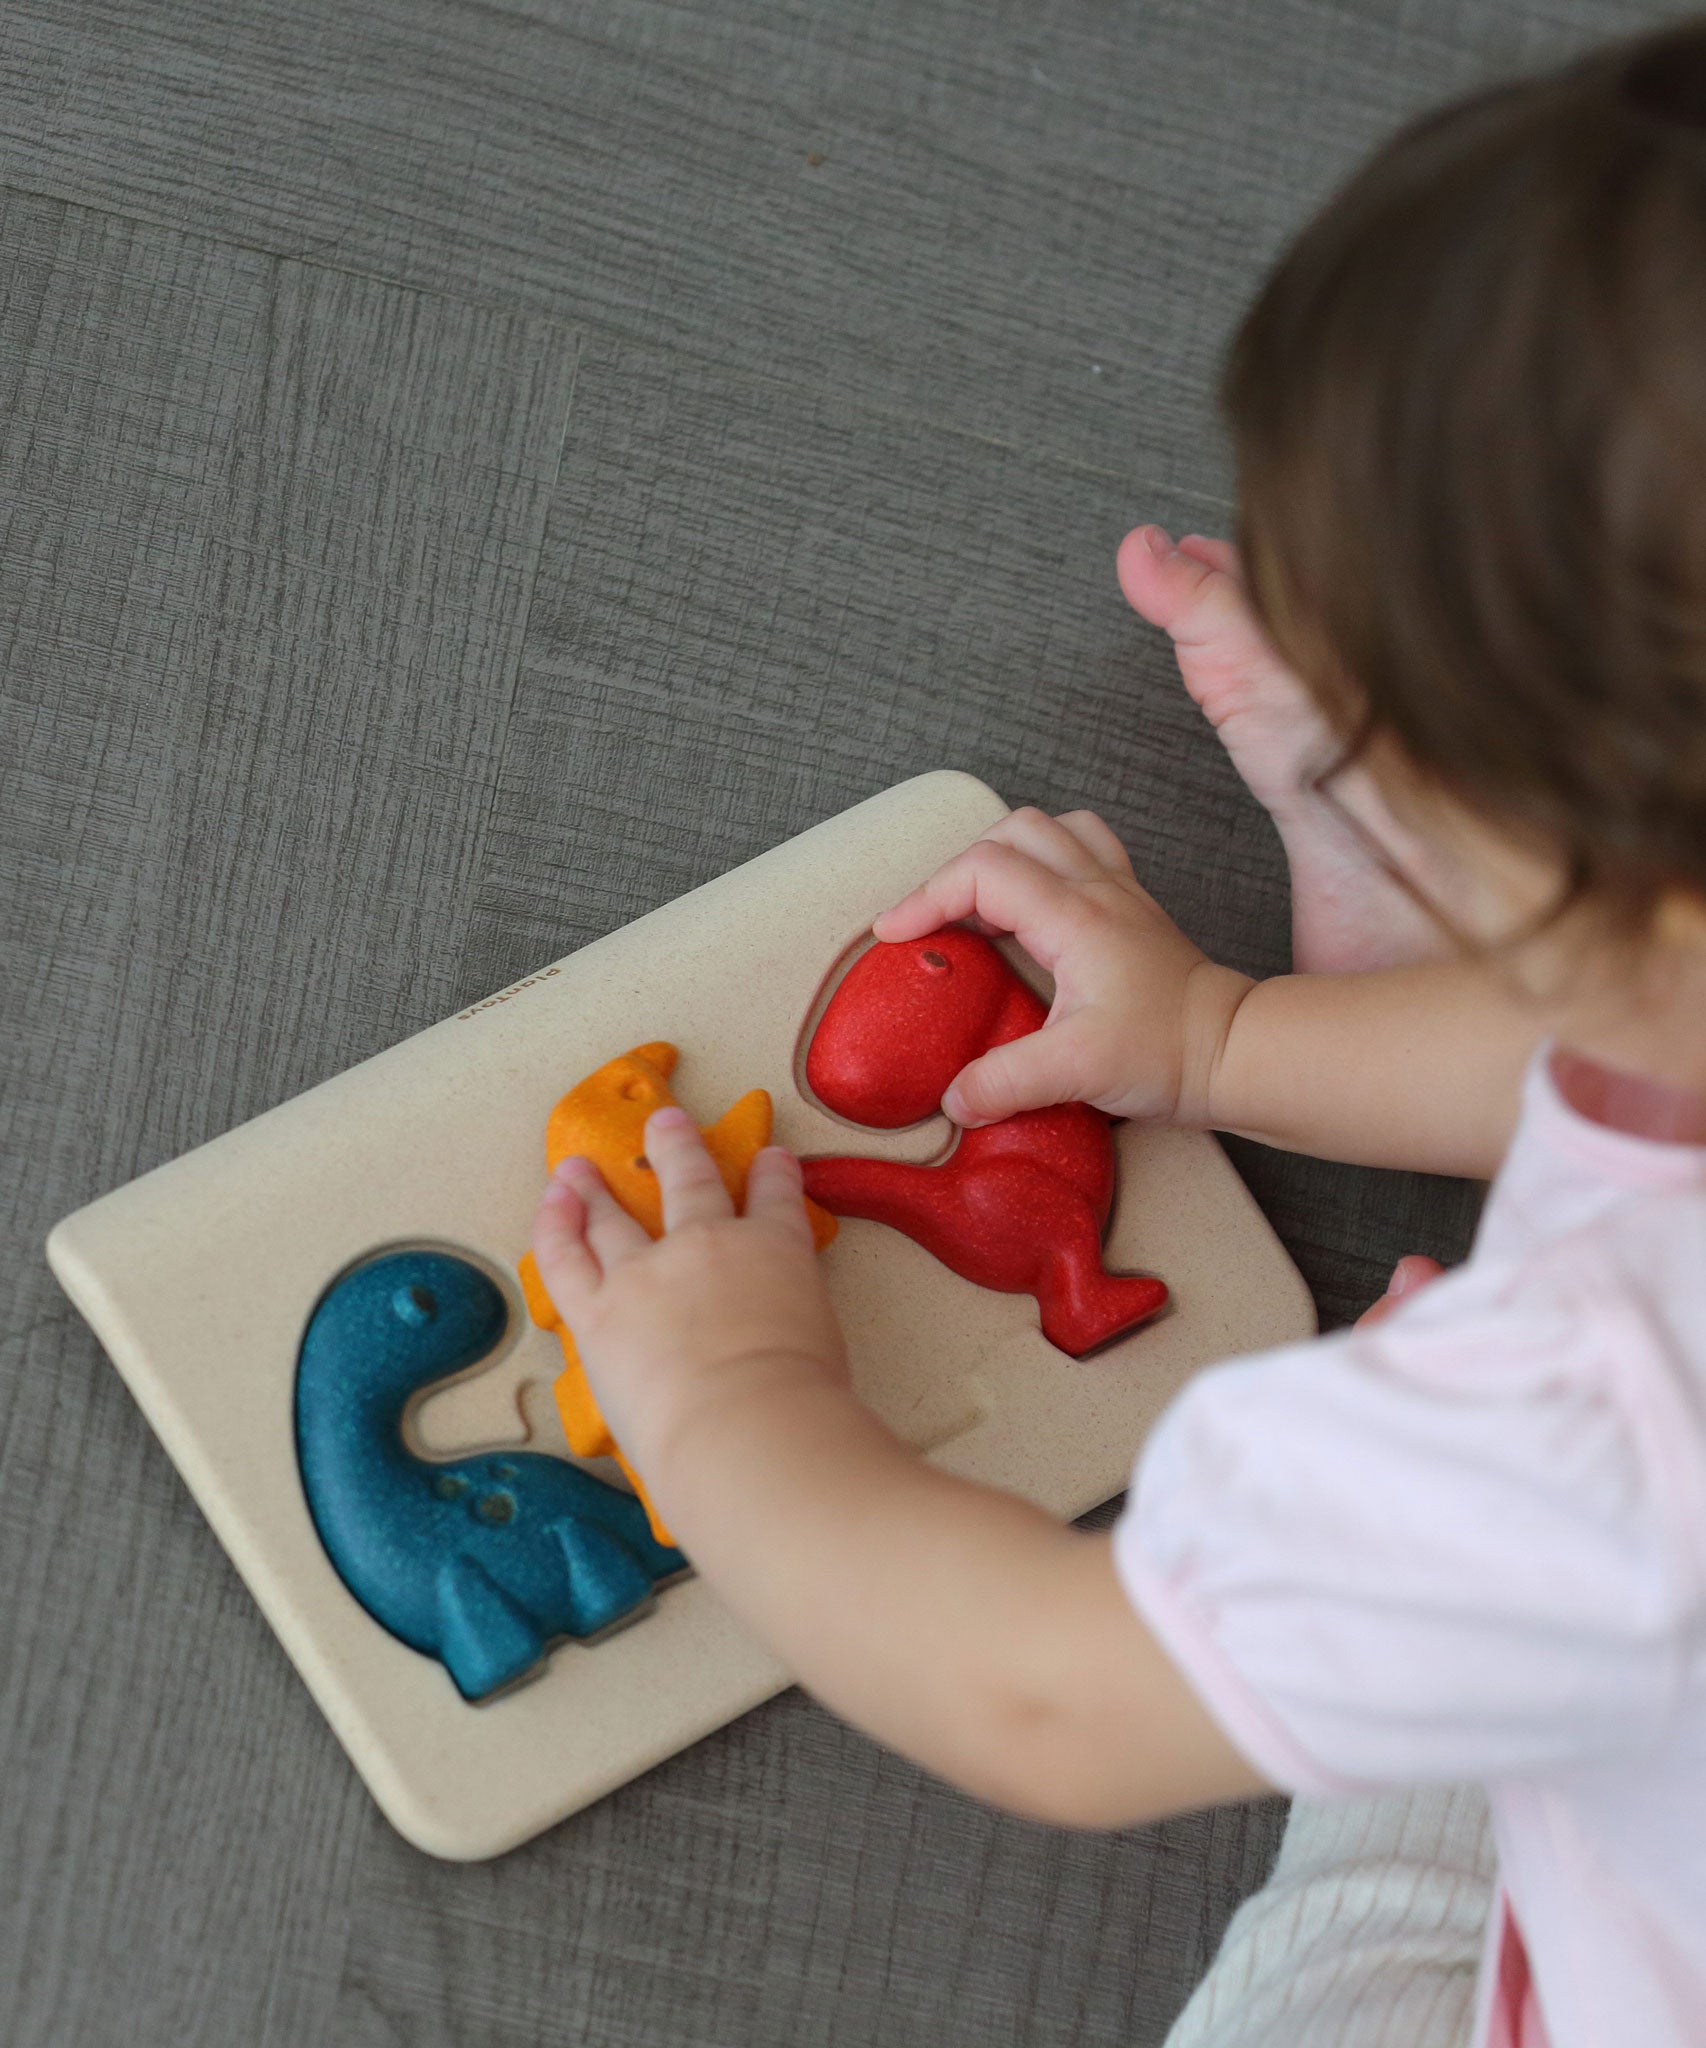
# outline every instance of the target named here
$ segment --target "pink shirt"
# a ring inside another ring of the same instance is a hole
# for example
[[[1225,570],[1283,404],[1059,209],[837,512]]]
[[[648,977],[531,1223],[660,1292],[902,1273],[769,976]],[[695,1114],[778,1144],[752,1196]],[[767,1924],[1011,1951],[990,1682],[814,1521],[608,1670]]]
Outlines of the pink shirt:
[[[1519,1124],[1466,1264],[1407,1299],[1381,1323],[1215,1367],[1198,1376],[1168,1410],[1143,1449],[1112,1544],[1127,1593],[1238,1750],[1277,1786],[1310,1796],[1357,1797],[1400,1784],[1480,1780],[1491,1802],[1502,1880],[1482,1974],[1476,2043],[1576,2048],[1697,2048],[1706,2043],[1706,1145],[1654,1141],[1591,1121],[1563,1100],[1544,1048],[1529,1070]]]

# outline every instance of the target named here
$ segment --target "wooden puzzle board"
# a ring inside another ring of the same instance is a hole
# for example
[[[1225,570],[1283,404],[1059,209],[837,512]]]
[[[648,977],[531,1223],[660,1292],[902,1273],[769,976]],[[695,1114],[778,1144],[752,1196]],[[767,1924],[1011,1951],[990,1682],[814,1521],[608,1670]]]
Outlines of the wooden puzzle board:
[[[631,1044],[663,1038],[681,1047],[676,1096],[704,1123],[753,1085],[775,1096],[778,1138],[798,1149],[930,1158],[947,1139],[944,1120],[892,1135],[852,1129],[804,1100],[794,1081],[800,1032],[827,977],[879,911],[1006,812],[1000,798],[972,777],[942,771],[902,784],[83,1208],[58,1223],[47,1242],[51,1268],[100,1338],[376,1799],[402,1834],[434,1855],[469,1860],[507,1850],[774,1694],[790,1679],[697,1578],[664,1589],[651,1613],[597,1644],[562,1643],[537,1678],[480,1706],[463,1702],[440,1664],[409,1649],[371,1620],[334,1574],[308,1514],[295,1462],[292,1382],[309,1312],[336,1274],[381,1248],[435,1244],[474,1258],[504,1284],[514,1313],[500,1351],[420,1405],[413,1426],[429,1453],[508,1443],[567,1453],[549,1390],[561,1353],[526,1317],[515,1272],[544,1178],[544,1121],[564,1090]],[[1144,1430],[1192,1370],[1220,1357],[1307,1336],[1315,1317],[1301,1278],[1211,1136],[1119,1128],[1121,1188],[1107,1263],[1159,1272],[1175,1293],[1172,1313],[1094,1358],[1073,1362],[1041,1339],[1032,1300],[977,1291],[891,1230],[849,1221],[825,1255],[828,1282],[851,1345],[857,1391],[899,1434],[944,1467],[1073,1518],[1121,1490]]]

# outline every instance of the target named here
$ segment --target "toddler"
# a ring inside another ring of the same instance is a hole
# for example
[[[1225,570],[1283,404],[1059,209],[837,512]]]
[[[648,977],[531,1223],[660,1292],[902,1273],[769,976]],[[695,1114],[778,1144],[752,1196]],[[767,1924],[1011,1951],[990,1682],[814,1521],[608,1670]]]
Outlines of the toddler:
[[[1139,528],[1119,551],[1126,595],[1174,639],[1185,680],[1283,834],[1293,870],[1296,973],[1257,982],[1207,959],[1142,889],[1115,834],[1093,815],[1016,811],[875,923],[876,940],[906,941],[956,919],[1015,934],[1057,985],[1045,1027],[968,1065],[942,1102],[963,1127],[1066,1099],[1341,1160],[1493,1178],[1472,1257],[1452,1274],[1409,1260],[1363,1326],[1200,1373],[1153,1429],[1113,1532],[1094,1535],[929,1466],[855,1400],[788,1152],[760,1153],[741,1218],[683,1111],[659,1111],[646,1130],[668,1230],[653,1244],[584,1161],[564,1161],[539,1208],[533,1247],[611,1425],[697,1569],[810,1690],[849,1720],[980,1797],[1059,1825],[1109,1829],[1280,1787],[1311,1806],[1430,1786],[1473,1855],[1475,1785],[1485,1788],[1497,1858],[1473,2015],[1369,1974],[1349,1999],[1283,1957],[1320,1931],[1268,1918],[1200,1992],[1180,2029],[1194,2041],[1668,2048],[1706,2041],[1706,24],[1691,24],[1424,118],[1380,152],[1286,254],[1236,338],[1225,393],[1239,465],[1240,546]],[[1362,1831],[1430,1878],[1403,1811]],[[1400,1976],[1419,1952],[1396,1937],[1383,1953]]]

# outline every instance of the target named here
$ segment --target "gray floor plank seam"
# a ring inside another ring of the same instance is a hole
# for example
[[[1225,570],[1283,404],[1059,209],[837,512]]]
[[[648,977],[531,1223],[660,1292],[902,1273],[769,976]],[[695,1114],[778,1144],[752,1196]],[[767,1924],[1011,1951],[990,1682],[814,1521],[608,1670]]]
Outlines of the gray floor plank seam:
[[[1045,461],[1058,470],[1121,484],[1136,493],[1152,487],[1179,503],[1205,507],[1229,526],[1235,505],[1228,489],[1198,489],[1175,479],[1165,481],[1134,475],[1129,466],[1099,462],[1031,444],[949,420],[931,420],[932,431],[955,436],[1007,454]],[[290,258],[307,269],[345,276],[427,298],[441,298],[474,311],[498,313],[514,310],[513,303],[499,298],[483,299],[461,291],[415,283],[401,277],[315,258]],[[746,381],[804,395],[814,384],[748,364],[732,371],[715,349],[689,339],[669,344],[671,355],[709,369],[722,368]],[[646,345],[645,332],[598,317],[584,317],[576,324],[579,332],[598,335],[610,345]],[[162,224],[151,215],[129,212],[115,203],[79,201],[84,210],[142,229]],[[919,414],[869,398],[859,408],[872,417],[909,429],[921,424]],[[0,193],[11,199],[56,202],[62,195],[13,181],[0,181]],[[204,238],[221,248],[273,259],[278,253],[266,245],[212,234]]]
[[[458,275],[487,295],[549,312],[572,279],[576,313],[663,344],[715,338],[728,355],[793,365],[798,382],[834,374],[918,417],[950,417],[1093,459],[1109,434],[1135,434],[1148,381],[1200,397],[1230,311],[1228,250],[1269,251],[1297,212],[1394,119],[1422,101],[1632,19],[1620,0],[1583,0],[1548,10],[1460,6],[1447,32],[1402,0],[1326,8],[1304,0],[1221,0],[1211,22],[1180,0],[1086,18],[1059,6],[1041,23],[950,0],[905,27],[882,6],[724,7],[707,24],[694,12],[633,4],[589,18],[571,7],[483,9],[392,0],[357,11],[297,0],[295,37],[192,0],[133,16],[123,9],[26,1],[14,10],[14,61],[55,79],[52,105],[26,100],[0,133],[0,175],[83,198],[122,189],[130,205],[240,241],[434,283]],[[1147,303],[1140,316],[1107,250],[1126,234],[1141,247]],[[1214,165],[1212,201],[1178,171]],[[1051,87],[1035,84],[1039,44],[1049,44]]]
[[[510,696],[566,411],[573,336],[547,323],[457,309],[53,203],[10,201],[1,230],[13,268],[0,350],[9,387],[0,437],[8,724],[25,744],[6,764],[10,845],[49,886],[34,904],[8,892],[0,934],[8,975],[5,1097],[14,1140],[36,1169],[8,1186],[2,1227],[33,1337],[10,1348],[0,1465],[30,1500],[29,1539],[7,1514],[3,1691],[9,1767],[52,1796],[7,1803],[0,1831],[33,1880],[0,1921],[0,2030],[11,2040],[304,2040],[328,2027],[348,1920],[342,1893],[356,1837],[378,1823],[303,1693],[86,1332],[60,1321],[39,1246],[52,1215],[312,1079],[298,1058],[323,1026],[328,1071],[390,1034],[347,1021],[427,971],[430,1004],[457,1004],[421,933],[465,919],[476,805],[421,858],[410,812],[449,762],[484,796]],[[127,1958],[122,1972],[87,1969],[93,1950]],[[258,975],[244,957],[263,938],[272,949]],[[84,1588],[78,1604],[52,1597],[65,1578]],[[259,1825],[271,1865],[249,1861]],[[369,962],[387,930],[392,964]]]

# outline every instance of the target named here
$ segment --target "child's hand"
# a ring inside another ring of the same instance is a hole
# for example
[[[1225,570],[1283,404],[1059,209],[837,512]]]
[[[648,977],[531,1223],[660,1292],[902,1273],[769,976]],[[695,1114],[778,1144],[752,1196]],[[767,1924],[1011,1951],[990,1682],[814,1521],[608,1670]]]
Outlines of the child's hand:
[[[645,1127],[645,1151],[659,1182],[666,1235],[656,1241],[616,1202],[593,1163],[577,1156],[563,1160],[544,1192],[534,1223],[532,1246],[544,1284],[575,1338],[577,1352],[613,1433],[650,1483],[662,1446],[719,1402],[737,1401],[778,1375],[821,1377],[842,1388],[850,1384],[846,1353],[817,1262],[796,1158],[780,1148],[761,1149],[749,1170],[745,1216],[736,1216],[725,1185],[687,1112],[671,1106],[653,1113]]]
[[[649,1118],[644,1145],[661,1187],[666,1234],[656,1242],[618,1206],[588,1162],[565,1160],[540,1204],[532,1240],[541,1275],[573,1333],[601,1408],[701,1579],[800,1682],[857,1725],[975,1794],[1036,1818],[1079,1827],[1123,1826],[1269,1788],[1233,1748],[1120,1587],[1108,1538],[1073,1529],[1022,1499],[935,1469],[856,1400],[812,1245],[796,1162],[781,1150],[760,1151],[748,1175],[746,1216],[735,1218],[720,1177],[685,1112],[671,1108]]]
[[[943,1109],[958,1123],[975,1126],[1061,1101],[1086,1101],[1114,1115],[1152,1123],[1207,1124],[1210,1079],[1237,1006],[1253,982],[1210,961],[1142,888],[1117,837],[1102,820],[1083,810],[1052,818],[1037,808],[1013,812],[873,924],[880,941],[905,941],[961,919],[988,931],[1009,932],[1055,978],[1056,992],[1047,1023],[1034,1034],[997,1047],[964,1068],[943,1096]]]

